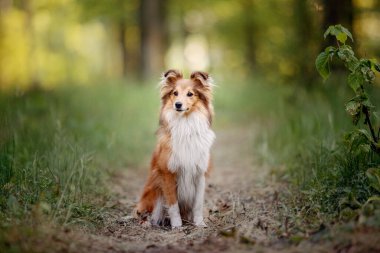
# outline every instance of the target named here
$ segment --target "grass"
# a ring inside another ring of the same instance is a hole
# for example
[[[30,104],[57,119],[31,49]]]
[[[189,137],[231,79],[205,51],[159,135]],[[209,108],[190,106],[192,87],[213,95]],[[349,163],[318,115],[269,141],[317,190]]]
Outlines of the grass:
[[[111,81],[106,84],[95,84],[91,86],[80,86],[70,85],[52,90],[36,90],[15,94],[3,94],[0,98],[0,170],[0,202],[2,219],[10,221],[2,223],[3,226],[11,225],[15,222],[29,216],[35,208],[59,224],[83,223],[86,227],[101,223],[104,203],[108,196],[106,184],[110,174],[120,169],[132,170],[138,167],[148,167],[155,140],[154,133],[157,127],[159,107],[158,89],[153,85],[134,84],[130,81],[124,82]],[[218,129],[234,124],[244,124],[255,119],[252,114],[259,115],[267,105],[267,101],[273,100],[278,93],[263,88],[261,80],[252,80],[252,87],[242,82],[237,82],[234,87],[227,86],[228,82],[222,82],[216,90],[215,104],[217,116],[215,124]],[[250,99],[261,93],[262,99]]]
[[[52,219],[64,224],[88,219],[89,223],[96,223],[101,214],[95,210],[101,209],[102,199],[107,197],[107,191],[104,184],[109,174],[119,168],[130,168],[146,165],[147,151],[152,147],[157,118],[156,114],[158,101],[154,99],[156,91],[152,87],[114,84],[106,86],[80,87],[74,86],[48,91],[33,91],[16,96],[1,96],[1,114],[0,165],[1,215],[5,218],[15,219],[27,216],[37,206]]]
[[[285,208],[287,215],[318,226],[323,223],[328,223],[335,220],[345,220],[357,217],[358,211],[364,204],[369,197],[378,194],[375,189],[370,186],[366,173],[369,168],[380,166],[380,156],[371,151],[362,151],[347,139],[345,133],[354,129],[352,122],[344,109],[344,104],[353,96],[345,85],[345,78],[337,76],[317,89],[312,91],[296,90],[293,96],[284,99],[280,110],[274,113],[273,121],[269,124],[260,141],[261,144],[258,149],[264,162],[276,168],[283,168],[279,174],[282,179],[290,183],[291,191],[287,195],[289,206]],[[374,98],[378,97],[379,89],[375,87],[372,91],[373,102],[379,102]],[[346,212],[348,207],[351,212]]]
[[[110,81],[90,86],[81,86],[69,85],[50,90],[33,90],[25,93],[3,94],[0,98],[0,127],[1,131],[0,142],[0,197],[1,215],[4,220],[9,219],[9,226],[16,220],[27,216],[36,208],[59,224],[86,223],[89,227],[102,221],[102,208],[108,196],[106,183],[110,174],[120,169],[132,170],[137,167],[148,167],[155,140],[154,133],[157,127],[159,107],[158,89],[152,81],[149,85],[135,84],[131,81],[122,82]],[[215,123],[216,128],[222,128],[231,125],[247,124],[255,120],[255,116],[265,118],[267,106],[281,94],[275,89],[267,89],[263,80],[253,79],[249,81],[234,82],[234,86],[230,86],[228,81],[220,81],[216,90],[215,104],[217,117]]]
[[[15,224],[25,222],[33,223],[37,214],[42,215],[55,224],[69,225],[74,224],[90,228],[102,223],[105,212],[104,205],[109,196],[107,185],[110,174],[121,169],[128,171],[140,167],[147,167],[155,141],[154,133],[157,126],[159,107],[158,91],[154,85],[135,84],[131,81],[119,82],[112,81],[88,86],[71,85],[49,91],[37,90],[19,94],[3,94],[0,98],[0,203],[1,227],[9,229]],[[279,83],[270,84],[259,76],[248,80],[218,80],[215,95],[215,107],[216,115],[214,127],[218,129],[234,126],[259,126],[260,133],[256,145],[256,157],[273,168],[282,180],[288,182],[290,187],[289,194],[283,194],[289,204],[283,207],[282,215],[294,216],[294,222],[305,219],[314,225],[339,218],[340,211],[356,202],[363,204],[367,198],[375,193],[368,183],[365,173],[368,167],[380,165],[380,158],[373,154],[365,155],[353,153],[342,141],[344,133],[353,128],[349,118],[344,111],[344,104],[350,95],[344,85],[335,85],[343,82],[339,76],[317,89],[307,91],[299,87]],[[379,90],[374,90],[375,97]]]

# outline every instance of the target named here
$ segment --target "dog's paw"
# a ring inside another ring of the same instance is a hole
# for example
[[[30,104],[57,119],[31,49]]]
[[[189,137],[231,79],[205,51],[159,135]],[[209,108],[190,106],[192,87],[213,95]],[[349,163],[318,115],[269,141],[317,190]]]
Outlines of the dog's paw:
[[[182,222],[181,218],[174,218],[172,219],[171,220],[171,225],[172,229],[174,229],[181,228],[182,226]]]
[[[201,227],[206,228],[207,226],[203,219],[203,217],[194,217],[194,225],[198,227]]]
[[[207,228],[208,227],[206,223],[203,221],[199,223],[197,223],[193,224],[197,227],[203,228]]]

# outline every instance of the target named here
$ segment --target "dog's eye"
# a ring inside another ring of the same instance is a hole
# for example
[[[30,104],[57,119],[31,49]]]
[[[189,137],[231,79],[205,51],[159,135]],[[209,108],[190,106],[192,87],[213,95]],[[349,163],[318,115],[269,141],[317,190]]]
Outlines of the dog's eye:
[[[188,98],[189,97],[193,96],[193,93],[189,92],[187,94]]]
[[[176,91],[173,92],[174,96],[178,96],[178,92]]]

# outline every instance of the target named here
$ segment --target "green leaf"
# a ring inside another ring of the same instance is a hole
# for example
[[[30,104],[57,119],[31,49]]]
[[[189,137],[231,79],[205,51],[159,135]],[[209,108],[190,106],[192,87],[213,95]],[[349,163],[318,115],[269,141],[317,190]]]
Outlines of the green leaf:
[[[352,150],[355,157],[356,157],[360,156],[364,154],[368,154],[371,150],[371,143],[372,145],[371,137],[367,130],[365,129],[356,129],[358,130],[352,132],[347,144],[349,144],[350,149]]]
[[[350,73],[347,80],[349,85],[353,90],[355,92],[357,92],[362,84],[364,83],[364,79],[361,73],[357,71]]]
[[[325,40],[330,33],[331,35],[332,30],[336,27],[332,25],[328,27],[324,34],[324,35]]]
[[[354,101],[349,101],[346,105],[346,111],[352,116],[353,116],[361,112],[361,106],[360,102]]]
[[[345,43],[347,39],[347,35],[344,33],[341,32],[336,35],[337,40],[344,44]]]
[[[367,107],[373,109],[371,108],[375,108],[375,107],[371,102],[368,97],[362,101],[362,104]]]
[[[369,185],[375,189],[380,192],[380,169],[378,168],[371,168],[366,171],[366,175],[369,181]]]
[[[357,131],[363,135],[367,138],[367,140],[371,142],[372,140],[370,133],[365,129],[358,129]]]
[[[377,60],[373,58],[368,60],[370,64],[370,67],[372,71],[376,71],[376,68]]]
[[[356,126],[359,122],[362,114],[360,113],[357,114],[352,116],[352,120],[354,125]]]
[[[325,48],[324,52],[325,52],[332,57],[335,53],[337,50],[338,49],[332,46],[329,46]]]
[[[360,63],[358,59],[356,58],[352,49],[349,45],[342,45],[337,51],[337,56],[338,56],[340,60],[342,60],[351,72],[355,71],[357,67],[358,67]]]
[[[356,126],[359,121],[361,116],[361,103],[354,100],[350,100],[346,105],[346,110],[350,115],[352,118],[354,126],[355,124]]]
[[[369,153],[371,149],[371,146],[369,144],[365,144],[364,143],[360,144],[357,148],[357,154],[365,153]]]
[[[375,79],[375,75],[373,71],[372,72],[372,67],[373,63],[371,60],[365,59],[360,59],[360,63],[359,68],[360,72],[364,75],[362,75],[367,83],[373,83],[374,79]],[[358,71],[356,68],[355,71]]]
[[[376,63],[375,66],[375,70],[379,72],[380,72],[380,64]]]
[[[319,73],[323,78],[325,80],[329,77],[330,73],[329,62],[329,54],[325,52],[321,52],[317,57],[315,62],[316,68]]]
[[[380,196],[372,196],[369,198],[367,199],[369,200],[365,201],[369,203],[370,202],[380,202]]]
[[[375,111],[376,112],[372,112],[373,117],[374,115],[375,122],[379,123],[380,119],[380,113]]]
[[[335,36],[337,40],[344,44],[345,44],[348,36],[350,38],[352,42],[354,41],[352,35],[348,29],[339,24],[334,26],[329,26],[325,33],[324,34],[324,38],[325,38],[329,35]]]
[[[341,31],[345,34],[350,38],[353,43],[354,41],[353,37],[350,31],[346,28],[340,25],[339,25],[341,29]]]

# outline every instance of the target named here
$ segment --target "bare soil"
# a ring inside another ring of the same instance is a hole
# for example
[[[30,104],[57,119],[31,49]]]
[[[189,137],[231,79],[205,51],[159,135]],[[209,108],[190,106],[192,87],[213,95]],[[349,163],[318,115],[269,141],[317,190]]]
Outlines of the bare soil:
[[[107,225],[99,236],[107,237],[111,239],[113,247],[116,251],[141,252],[204,252],[245,251],[253,247],[260,248],[273,247],[273,242],[277,240],[277,232],[280,225],[278,221],[278,192],[281,186],[271,177],[269,169],[262,166],[258,166],[255,160],[253,127],[233,129],[216,132],[217,140],[213,147],[213,170],[207,184],[204,213],[208,228],[197,228],[190,224],[185,224],[182,230],[172,230],[168,227],[153,227],[141,225],[137,220],[132,218],[131,214],[146,178],[147,168],[137,170],[121,172],[114,177],[112,190],[115,194],[116,202],[114,207],[119,209],[109,221]]]

